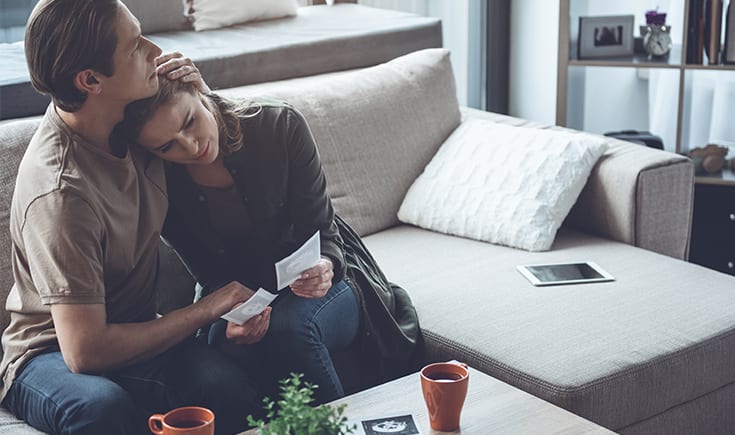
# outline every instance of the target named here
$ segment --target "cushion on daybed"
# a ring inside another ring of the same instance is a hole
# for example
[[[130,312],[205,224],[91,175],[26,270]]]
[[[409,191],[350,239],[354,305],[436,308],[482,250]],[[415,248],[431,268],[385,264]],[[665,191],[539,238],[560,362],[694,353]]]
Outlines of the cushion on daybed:
[[[191,30],[192,26],[188,19],[184,13],[184,0],[122,0],[134,16],[139,20],[142,33],[147,35],[152,33]]]
[[[296,0],[242,0],[238,1],[226,0],[193,0],[191,17],[195,31],[200,31],[219,28],[246,22],[278,18],[295,15],[298,7]]]

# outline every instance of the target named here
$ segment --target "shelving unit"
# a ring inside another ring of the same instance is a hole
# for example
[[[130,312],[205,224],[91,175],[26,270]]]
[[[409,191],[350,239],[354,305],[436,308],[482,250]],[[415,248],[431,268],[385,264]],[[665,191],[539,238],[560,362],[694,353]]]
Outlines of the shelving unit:
[[[675,44],[667,59],[649,59],[644,55],[634,55],[633,57],[592,59],[578,59],[576,51],[576,41],[571,41],[571,34],[570,1],[582,2],[586,0],[560,0],[559,36],[558,55],[557,90],[556,124],[567,127],[567,116],[568,108],[567,103],[569,88],[569,67],[578,67],[595,68],[602,67],[625,68],[659,68],[671,70],[678,72],[678,93],[675,152],[682,152],[682,126],[684,114],[685,77],[686,71],[702,70],[735,71],[735,65],[714,65],[686,64],[687,28],[689,5],[689,0],[684,0],[684,20],[680,23],[672,23],[682,29],[683,39],[682,44]],[[735,184],[735,180],[728,180]]]
[[[684,17],[681,23],[668,23],[680,27],[682,34],[682,42],[675,41],[672,50],[667,58],[650,60],[644,55],[622,58],[579,59],[576,52],[576,41],[572,41],[571,15],[570,2],[574,2],[574,6],[587,5],[594,0],[560,0],[556,120],[558,125],[567,126],[568,100],[570,93],[570,68],[608,68],[663,69],[674,71],[678,76],[678,94],[676,105],[676,138],[675,151],[679,153],[685,152],[687,147],[682,145],[682,126],[686,121],[684,111],[685,104],[692,104],[690,96],[688,102],[685,97],[685,89],[687,82],[687,73],[694,75],[697,70],[735,72],[735,65],[686,64],[689,0],[683,0]],[[721,173],[695,177],[694,207],[690,251],[690,261],[721,272],[735,275],[735,245],[731,244],[735,237],[735,171],[726,168]]]

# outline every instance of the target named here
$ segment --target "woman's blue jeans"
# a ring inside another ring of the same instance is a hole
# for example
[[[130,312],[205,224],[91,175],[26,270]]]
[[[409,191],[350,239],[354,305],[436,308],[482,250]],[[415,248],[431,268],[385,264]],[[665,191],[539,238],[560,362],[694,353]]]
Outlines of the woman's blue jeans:
[[[246,373],[229,359],[202,341],[190,339],[148,361],[100,376],[71,373],[58,351],[37,355],[21,369],[3,403],[14,414],[39,430],[54,434],[105,434],[136,435],[148,433],[147,418],[154,413],[164,413],[176,407],[193,405],[207,407],[215,412],[217,434],[231,434],[248,429],[246,418],[248,414],[262,416],[262,404]]]
[[[319,386],[315,392],[316,403],[324,403],[343,396],[344,390],[333,365],[330,353],[348,348],[357,335],[359,324],[359,310],[353,291],[343,280],[331,287],[323,298],[311,299],[299,297],[287,290],[283,291],[273,303],[268,332],[260,342],[252,345],[239,345],[227,340],[225,336],[226,323],[222,321],[214,324],[209,331],[210,343],[221,349],[223,353],[230,356],[248,371],[252,379],[259,383],[259,389],[274,399],[278,393],[278,380],[288,377],[291,372],[304,373],[304,380]]]

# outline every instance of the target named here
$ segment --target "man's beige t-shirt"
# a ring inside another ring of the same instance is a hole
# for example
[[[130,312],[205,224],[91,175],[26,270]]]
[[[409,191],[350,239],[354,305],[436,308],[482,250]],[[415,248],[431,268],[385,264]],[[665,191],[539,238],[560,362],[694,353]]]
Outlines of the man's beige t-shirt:
[[[155,318],[155,286],[159,237],[167,209],[163,163],[139,149],[130,149],[125,157],[118,158],[92,145],[69,129],[50,105],[20,164],[11,208],[10,225],[14,282],[5,305],[12,320],[2,336],[4,354],[0,368],[3,383],[0,398],[4,398],[19,368],[32,357],[58,345],[50,310],[51,304],[105,304],[108,323],[142,322]]]

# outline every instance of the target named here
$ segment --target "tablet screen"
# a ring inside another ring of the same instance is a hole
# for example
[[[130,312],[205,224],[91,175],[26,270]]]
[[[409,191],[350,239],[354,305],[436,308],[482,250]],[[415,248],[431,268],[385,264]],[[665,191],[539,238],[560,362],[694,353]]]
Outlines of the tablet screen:
[[[577,263],[547,264],[518,266],[518,270],[525,276],[535,285],[567,284],[576,283],[607,281],[614,280],[611,276],[594,263],[588,262],[581,262]]]

